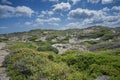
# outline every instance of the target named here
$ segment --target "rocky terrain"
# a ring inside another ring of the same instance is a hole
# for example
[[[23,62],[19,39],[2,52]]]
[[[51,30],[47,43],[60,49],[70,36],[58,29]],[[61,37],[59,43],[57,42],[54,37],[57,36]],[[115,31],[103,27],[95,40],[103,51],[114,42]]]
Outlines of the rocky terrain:
[[[0,34],[0,80],[12,80],[120,80],[120,50],[120,28],[112,28],[100,26],[93,26],[83,29],[77,29],[57,30],[33,30],[26,32],[22,32],[6,34]],[[10,52],[10,55],[4,48],[5,46]],[[8,76],[10,77],[7,77],[6,70],[7,69]],[[3,63],[3,61],[6,66],[5,68],[3,64]]]
[[[0,43],[0,80],[9,80],[9,78],[6,73],[6,69],[3,65],[3,63],[5,59],[5,58],[9,53],[5,50],[4,49],[4,48],[6,44],[7,43]]]
[[[115,48],[120,48],[120,28],[112,28],[100,26],[92,26],[94,27],[90,27],[83,29],[76,29],[60,30],[32,30],[28,32],[23,32],[7,34],[0,34],[0,41],[16,41],[28,43],[35,42],[47,42],[51,43],[51,45],[59,50],[59,53],[61,53],[67,50],[71,50],[69,49],[75,50],[73,49],[78,50],[97,50],[99,49],[99,47],[105,44],[110,46],[113,46],[108,44],[115,44],[113,45],[118,47],[112,47]],[[92,49],[94,48],[98,48],[98,49]],[[100,46],[98,46],[99,44]]]

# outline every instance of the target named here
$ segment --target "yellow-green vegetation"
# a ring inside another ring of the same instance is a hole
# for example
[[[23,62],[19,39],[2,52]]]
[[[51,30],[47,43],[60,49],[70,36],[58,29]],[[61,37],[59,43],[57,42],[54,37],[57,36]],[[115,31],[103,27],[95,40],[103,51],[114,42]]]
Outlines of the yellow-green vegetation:
[[[14,51],[21,48],[27,48],[34,49],[35,50],[37,46],[36,45],[35,43],[29,43],[17,42],[8,42],[8,45],[6,46],[9,50]]]
[[[60,55],[55,54],[54,51],[50,52],[42,50],[38,51],[36,49],[38,48],[35,46],[42,46],[43,44],[46,45],[47,43],[36,44],[18,43],[18,42],[12,45],[9,44],[8,47],[9,50],[14,51],[9,55],[6,57],[5,62],[7,69],[8,75],[10,76],[10,80],[93,80],[97,77],[99,76],[106,75],[110,77],[111,79],[112,80],[120,80],[120,57],[115,55],[109,55],[107,51],[106,50],[106,54],[104,50],[104,54],[97,54],[97,52],[93,53],[94,52],[80,51],[73,51],[75,50],[68,51]]]
[[[7,57],[6,56],[6,60],[5,64],[6,63],[8,67],[7,68],[8,73],[11,77],[11,80],[36,80],[43,79],[47,80],[50,79],[54,80],[55,79],[60,80],[58,79],[62,80],[66,78],[67,79],[69,79],[69,74],[73,73],[72,72],[69,67],[68,67],[66,63],[62,62],[58,62],[58,63],[53,61],[55,56],[56,58],[57,56],[55,54],[42,52],[38,52],[31,49],[25,48],[27,49],[21,49],[16,52],[15,52]]]
[[[93,78],[94,78],[101,75],[106,75],[110,76],[112,80],[119,80],[120,78],[120,57],[118,56],[113,56],[106,54],[97,54],[89,52],[85,52],[73,51],[69,51],[65,53],[62,56],[63,61],[65,62],[73,69],[80,72],[87,72],[88,76],[89,76]]]

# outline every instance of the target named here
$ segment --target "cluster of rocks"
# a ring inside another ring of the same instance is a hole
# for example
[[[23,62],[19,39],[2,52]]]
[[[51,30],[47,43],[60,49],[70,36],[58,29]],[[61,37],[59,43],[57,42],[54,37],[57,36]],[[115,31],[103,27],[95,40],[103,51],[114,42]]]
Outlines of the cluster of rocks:
[[[63,40],[67,37],[64,36],[58,36],[50,41],[55,42]]]
[[[58,49],[59,53],[57,54],[61,54],[68,50],[76,50],[87,51],[87,48],[83,45],[75,45],[71,44],[73,45],[69,44],[53,44],[52,46]]]
[[[35,40],[36,41],[42,41],[42,42],[46,41],[46,37],[41,37]]]

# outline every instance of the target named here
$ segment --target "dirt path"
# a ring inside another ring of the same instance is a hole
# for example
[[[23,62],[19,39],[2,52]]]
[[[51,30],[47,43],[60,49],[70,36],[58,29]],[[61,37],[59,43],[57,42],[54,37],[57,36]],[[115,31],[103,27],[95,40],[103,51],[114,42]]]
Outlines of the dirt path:
[[[0,43],[0,80],[9,80],[9,77],[7,77],[6,70],[6,68],[1,66],[3,65],[2,64],[5,58],[9,53],[5,50],[4,49],[5,45],[6,47],[6,43]]]

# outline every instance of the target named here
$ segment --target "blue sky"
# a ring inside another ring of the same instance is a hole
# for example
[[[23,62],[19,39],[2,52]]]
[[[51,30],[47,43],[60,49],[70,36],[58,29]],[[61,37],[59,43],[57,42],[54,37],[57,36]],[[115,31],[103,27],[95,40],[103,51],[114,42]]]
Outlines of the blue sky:
[[[77,28],[85,28],[90,26],[99,25],[113,27],[120,27],[120,0],[0,0],[0,33],[7,33],[16,32],[27,31],[33,29],[60,29]]]

